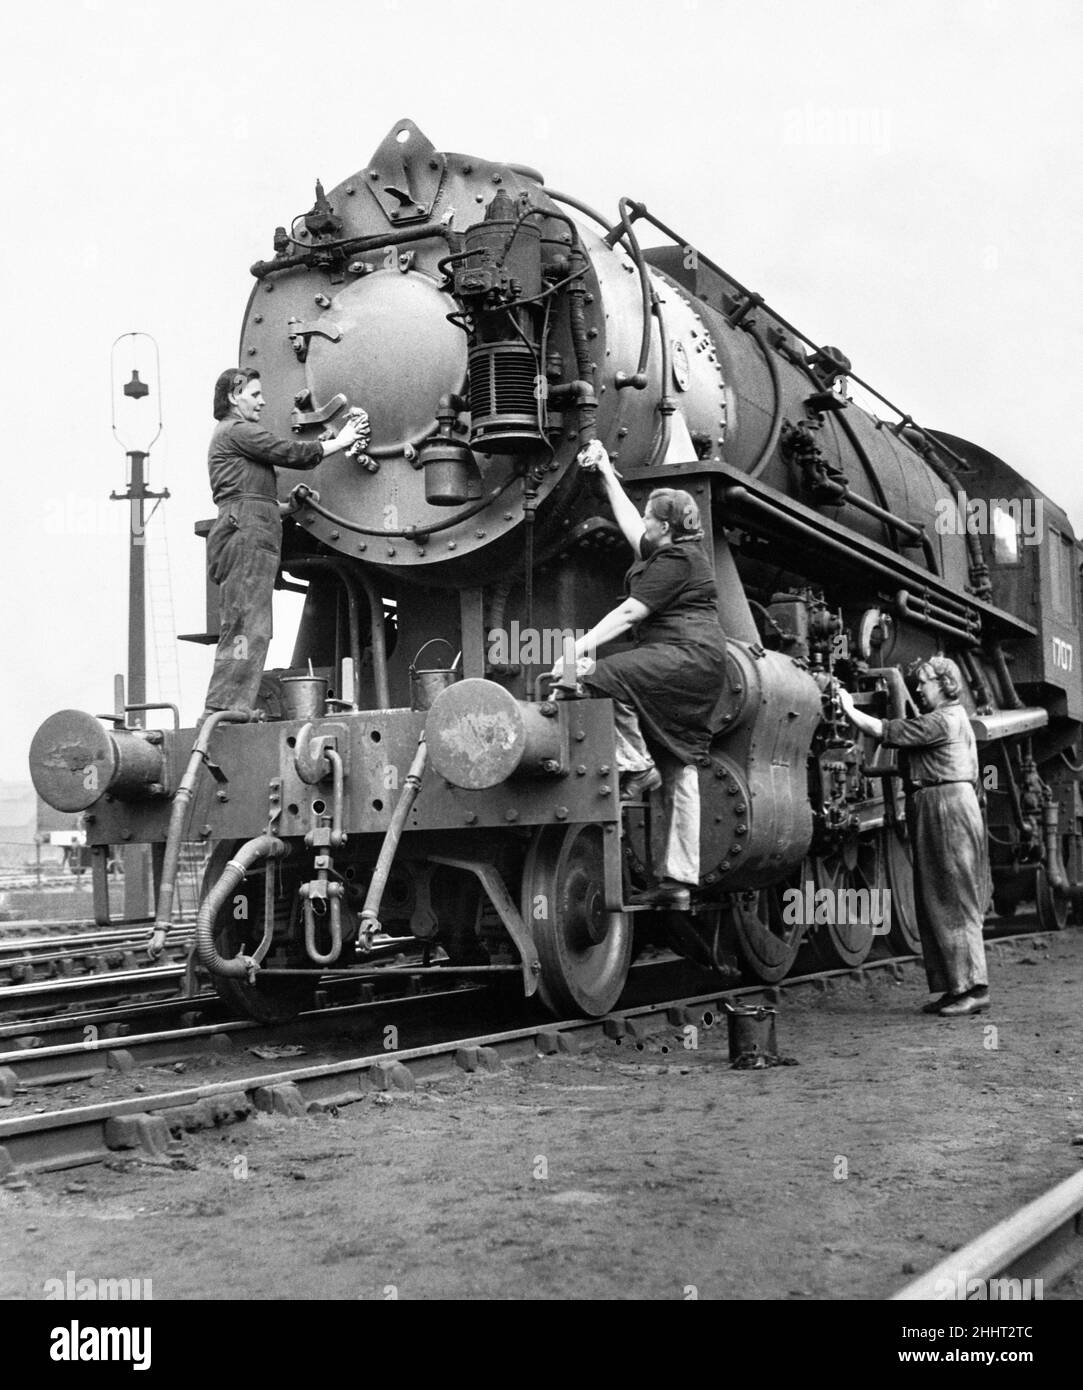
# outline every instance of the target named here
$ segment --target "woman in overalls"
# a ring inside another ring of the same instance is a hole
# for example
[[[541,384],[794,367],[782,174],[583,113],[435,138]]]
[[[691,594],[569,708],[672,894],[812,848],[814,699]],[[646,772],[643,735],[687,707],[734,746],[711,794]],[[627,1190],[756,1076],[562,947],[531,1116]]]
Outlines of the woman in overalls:
[[[265,404],[258,371],[232,367],[218,376],[214,392],[214,417],[218,421],[209,446],[208,465],[213,499],[219,512],[207,540],[208,575],[219,588],[219,639],[204,712],[236,708],[253,711],[272,632],[272,597],[281,557],[282,526],[275,467],[307,471],[364,437],[364,424],[352,417],[331,441],[286,442],[258,425]]]
[[[575,643],[575,657],[593,656],[594,650],[634,629],[637,646],[583,666],[582,683],[589,694],[613,699],[616,730],[616,763],[621,776],[621,799],[636,799],[663,785],[667,817],[666,850],[658,884],[639,900],[687,912],[691,894],[700,884],[700,808],[698,766],[706,762],[711,734],[710,722],[725,675],[726,640],[717,615],[717,596],[712,563],[703,546],[699,511],[692,497],[682,489],[658,488],[651,493],[642,517],[623,490],[605,448],[596,441],[580,455],[580,466],[600,474],[616,520],[637,558],[625,576],[626,599]]]

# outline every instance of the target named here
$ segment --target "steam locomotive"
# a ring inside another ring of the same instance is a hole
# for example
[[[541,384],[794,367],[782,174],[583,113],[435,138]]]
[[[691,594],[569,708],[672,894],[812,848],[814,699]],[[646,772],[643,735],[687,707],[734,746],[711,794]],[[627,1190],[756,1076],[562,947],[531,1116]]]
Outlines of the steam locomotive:
[[[619,999],[638,940],[658,938],[701,964],[726,970],[738,955],[758,979],[776,982],[808,954],[827,964],[858,965],[885,931],[900,949],[918,949],[902,778],[892,756],[853,736],[824,679],[837,676],[869,712],[888,718],[913,713],[902,669],[940,649],[960,663],[981,758],[995,907],[1003,914],[1033,900],[1042,926],[1062,926],[1082,884],[1078,544],[1064,511],[980,445],[920,425],[859,379],[841,350],[814,343],[641,204],[623,198],[612,221],[523,166],[438,151],[409,119],[393,127],[367,165],[273,235],[274,257],[255,263],[239,358],[261,372],[270,429],[315,439],[359,405],[372,419],[367,453],[329,457],[315,474],[280,473],[280,497],[294,499],[282,554],[280,586],[304,595],[291,668],[265,674],[257,713],[229,711],[192,730],[146,730],[68,710],[48,718],[31,745],[31,771],[40,794],[57,809],[85,811],[100,918],[108,918],[108,846],[139,841],[154,846],[159,943],[170,925],[180,843],[194,839],[212,847],[198,923],[199,959],[234,1006],[257,1019],[284,1020],[312,1001],[318,979],[335,971],[515,975],[555,1013],[605,1014]],[[613,605],[630,555],[578,453],[593,438],[603,441],[639,506],[657,484],[686,488],[700,503],[729,653],[701,783],[701,883],[688,914],[638,912],[630,903],[659,855],[664,820],[657,800],[621,803],[610,701],[578,698],[573,676],[546,676],[568,635],[586,630]],[[217,641],[217,603],[210,585],[204,642]],[[855,911],[799,912],[794,903],[854,903]],[[860,906],[885,889],[892,910],[879,918]],[[647,227],[665,244],[643,247]]]

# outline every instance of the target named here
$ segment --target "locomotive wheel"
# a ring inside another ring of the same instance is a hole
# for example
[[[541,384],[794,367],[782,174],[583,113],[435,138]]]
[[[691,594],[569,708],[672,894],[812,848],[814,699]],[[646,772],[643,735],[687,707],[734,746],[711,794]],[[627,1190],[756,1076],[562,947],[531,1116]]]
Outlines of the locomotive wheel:
[[[232,1008],[257,1021],[270,1024],[288,1022],[305,1009],[313,1007],[318,974],[315,970],[311,980],[296,977],[276,980],[257,978],[257,984],[249,984],[246,980],[215,975],[211,977],[215,990]],[[249,914],[246,920],[235,920],[232,900],[227,900],[214,922],[213,933],[215,948],[224,959],[253,951],[262,939],[264,879],[261,872],[250,873],[238,893],[243,892],[249,903]],[[202,883],[201,901],[221,874],[230,858],[241,847],[242,841],[223,841],[217,845],[207,866]]]
[[[607,916],[604,905],[602,828],[592,825],[564,827],[541,827],[534,839],[524,869],[522,885],[522,915],[532,932],[541,967],[539,994],[546,1006],[557,1015],[574,1012],[596,1017],[610,1012],[623,990],[631,959],[633,934],[627,915]]]
[[[1039,867],[1036,872],[1035,887],[1035,899],[1039,929],[1044,931],[1063,930],[1067,924],[1070,904],[1068,900],[1055,894],[1051,885],[1045,867]]]
[[[843,894],[852,890],[881,890],[885,887],[884,856],[881,836],[877,834],[846,842],[835,851],[813,860],[817,893],[826,889],[830,895],[831,910],[826,914],[831,918],[847,915],[842,909]],[[815,924],[808,939],[823,968],[853,968],[864,962],[872,948],[875,937],[870,911],[862,911],[857,921],[829,920]]]
[[[882,831],[883,851],[887,885],[890,891],[890,929],[887,939],[892,949],[900,953],[923,954],[917,922],[917,912],[913,876],[912,853],[906,821],[885,825]]]
[[[796,888],[803,894],[805,881],[812,875],[812,862],[807,859],[789,881],[761,890],[735,894],[730,907],[737,939],[744,962],[755,977],[766,983],[777,983],[791,970],[801,948],[806,929],[803,919],[788,923],[784,918],[784,893],[789,888]]]

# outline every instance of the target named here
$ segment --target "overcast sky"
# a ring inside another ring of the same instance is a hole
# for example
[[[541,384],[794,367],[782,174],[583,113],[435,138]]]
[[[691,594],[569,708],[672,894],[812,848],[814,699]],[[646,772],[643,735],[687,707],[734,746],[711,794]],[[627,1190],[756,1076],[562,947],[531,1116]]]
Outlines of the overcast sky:
[[[127,554],[124,507],[105,498],[124,485],[124,454],[110,434],[110,346],[120,333],[143,329],[160,344],[164,431],[151,456],[151,484],[171,491],[166,508],[177,631],[203,628],[203,549],[191,525],[211,513],[205,465],[213,377],[234,359],[254,259],[270,255],[273,228],[310,207],[317,175],[330,187],[362,167],[394,122],[409,115],[440,149],[538,166],[553,185],[606,211],[624,194],[640,199],[815,339],[840,345],[861,373],[923,423],[976,440],[1037,482],[1083,528],[1079,414],[1083,8],[1077,0],[883,0],[815,5],[799,0],[550,0],[543,8],[506,0],[265,0],[252,5],[113,0],[43,0],[8,14],[0,121],[8,235],[3,267],[6,500],[0,580],[3,584],[0,779],[25,780],[27,744],[41,719],[58,708],[111,708],[113,673],[126,665]],[[212,653],[181,643],[180,678],[187,723],[201,710]],[[289,659],[287,633],[270,662]]]

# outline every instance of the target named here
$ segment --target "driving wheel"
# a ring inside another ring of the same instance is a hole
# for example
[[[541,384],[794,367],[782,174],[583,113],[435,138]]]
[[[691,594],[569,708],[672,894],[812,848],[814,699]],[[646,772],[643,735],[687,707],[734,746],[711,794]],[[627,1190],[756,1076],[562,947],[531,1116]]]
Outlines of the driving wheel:
[[[890,928],[887,939],[893,951],[921,955],[922,947],[918,926],[913,874],[912,852],[906,821],[896,821],[884,825],[882,832],[884,864],[887,884],[890,891]]]
[[[812,874],[812,862],[806,860],[788,880],[765,889],[734,894],[730,906],[737,938],[743,960],[755,977],[766,983],[777,983],[790,971],[799,953],[806,928],[800,906],[804,900],[805,882]],[[788,902],[784,894],[793,889],[797,890],[799,901],[795,907],[792,897]]]
[[[882,839],[878,833],[851,839],[813,861],[816,889],[814,919],[808,939],[823,968],[852,968],[862,964],[872,950],[877,928],[882,922],[886,880]]]
[[[595,825],[540,828],[534,840],[524,870],[522,886],[522,917],[533,935],[541,968],[538,992],[549,1010],[559,1015],[574,1012],[596,1017],[610,1012],[623,990],[631,959],[633,933],[627,915],[605,911],[603,880],[603,829]]]

